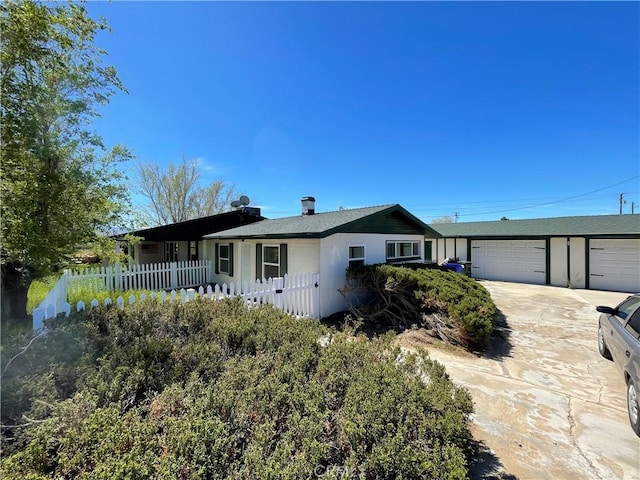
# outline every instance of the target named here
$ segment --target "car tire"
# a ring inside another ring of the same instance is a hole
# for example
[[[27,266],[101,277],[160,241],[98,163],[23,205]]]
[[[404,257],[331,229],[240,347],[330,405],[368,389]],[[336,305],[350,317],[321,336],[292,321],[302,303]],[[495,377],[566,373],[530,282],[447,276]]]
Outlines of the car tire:
[[[598,346],[599,352],[601,356],[609,360],[612,360],[612,356],[611,353],[606,344],[601,326],[599,326],[598,329]]]
[[[630,423],[632,428],[636,434],[640,437],[640,416],[639,393],[636,386],[630,377],[627,382],[627,405]]]

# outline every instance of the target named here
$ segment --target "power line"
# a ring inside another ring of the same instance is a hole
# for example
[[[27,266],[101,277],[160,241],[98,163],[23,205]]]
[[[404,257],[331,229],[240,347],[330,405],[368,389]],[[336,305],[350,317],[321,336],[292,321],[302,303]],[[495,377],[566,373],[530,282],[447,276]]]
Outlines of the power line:
[[[584,197],[619,185],[640,177],[640,173],[624,180],[608,186],[600,188],[596,190],[581,194],[553,201],[541,203],[533,205],[526,206],[488,212],[478,213],[465,214],[465,216],[470,216],[487,215],[497,213],[502,213],[520,210],[545,206],[559,203]]]
[[[548,199],[551,203],[559,201],[547,196],[547,197],[511,199],[475,200],[454,201],[414,204],[403,204],[404,207],[408,208],[413,212],[428,212],[430,211],[443,212],[448,209],[451,210],[458,208],[467,210],[481,208],[484,203],[485,208],[491,208],[491,204],[497,204],[493,208],[508,208],[515,203],[528,201],[535,202],[539,201],[542,202]],[[611,193],[592,195],[590,199],[596,199],[611,198]],[[637,195],[640,191],[628,191],[624,193],[625,197]],[[517,208],[530,208],[528,206]],[[538,205],[536,203],[530,206]],[[591,195],[588,193],[583,195]]]
[[[537,203],[528,205],[523,207],[513,207],[522,201],[515,200],[503,199],[497,200],[476,202],[472,201],[464,202],[443,202],[428,208],[417,208],[407,204],[406,206],[411,212],[418,213],[438,215],[450,215],[450,211],[467,212],[474,212],[490,208],[500,211],[504,209],[519,208],[533,208]],[[606,199],[611,199],[612,193],[602,194],[590,195],[587,200]],[[635,198],[638,192],[625,192],[625,200],[631,196]],[[545,201],[549,197],[536,199],[540,202]],[[460,213],[460,215],[474,215],[475,213]],[[485,205],[490,203],[494,205]],[[483,213],[477,213],[479,215]]]

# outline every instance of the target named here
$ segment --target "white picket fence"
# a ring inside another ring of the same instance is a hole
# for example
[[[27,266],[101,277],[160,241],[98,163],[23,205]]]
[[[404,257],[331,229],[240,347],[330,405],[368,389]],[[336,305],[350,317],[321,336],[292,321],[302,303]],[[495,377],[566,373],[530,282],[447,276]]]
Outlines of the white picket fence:
[[[171,301],[179,301],[183,303],[194,300],[196,295],[214,301],[226,298],[239,297],[249,306],[253,307],[263,304],[271,304],[287,313],[300,318],[319,318],[319,274],[303,273],[299,274],[289,274],[281,277],[259,280],[252,282],[243,282],[203,287],[166,291],[157,294],[153,291],[148,298],[162,302]],[[63,314],[67,316],[71,313],[71,305],[65,301],[61,303],[51,299],[49,304],[46,299],[33,312],[33,329],[42,328],[45,319],[54,317],[58,314]],[[132,294],[127,300],[121,296],[115,299],[107,298],[103,301],[105,305],[115,305],[122,308],[127,304],[135,303],[135,298]],[[95,307],[99,305],[98,299],[94,299],[88,306],[82,301],[77,303],[75,310],[80,311],[90,307]],[[140,301],[146,301],[148,297],[144,294],[140,294]],[[59,283],[65,279],[64,274]]]
[[[57,313],[65,311],[68,299],[66,270],[54,287],[49,291],[39,306],[33,310],[33,328],[36,329],[42,327],[42,319],[55,317]],[[36,327],[37,319],[39,322],[38,327]]]
[[[109,267],[91,267],[77,271],[64,271],[67,278],[67,292],[71,293],[79,291],[150,290],[168,290],[201,285],[210,284],[211,260],[196,260],[179,262],[132,265],[123,266],[119,263]]]
[[[33,311],[33,329],[40,328],[42,319],[55,317],[59,313],[63,312],[70,293],[81,292],[93,292],[121,290],[171,290],[192,286],[205,285],[211,282],[211,260],[206,260],[123,266],[119,263],[112,266],[89,267],[85,269],[75,271],[65,270],[58,282],[48,293],[44,300]]]

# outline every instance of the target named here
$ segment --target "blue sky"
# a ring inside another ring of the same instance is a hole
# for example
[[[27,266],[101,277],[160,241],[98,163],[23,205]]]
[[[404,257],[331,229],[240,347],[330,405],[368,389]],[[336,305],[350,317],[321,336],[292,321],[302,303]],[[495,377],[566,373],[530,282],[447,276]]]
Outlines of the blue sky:
[[[640,213],[640,3],[636,2],[313,2],[115,2],[86,4],[90,16],[105,16],[114,32],[98,36],[97,44],[109,52],[107,63],[115,66],[129,93],[116,95],[94,126],[108,145],[124,143],[140,160],[162,162],[199,158],[204,180],[222,179],[250,198],[270,218],[300,214],[300,197],[315,195],[317,212],[352,207],[399,203],[426,222],[458,212],[460,222],[469,221],[619,213],[619,194],[625,192],[624,213],[630,213],[632,201]]]

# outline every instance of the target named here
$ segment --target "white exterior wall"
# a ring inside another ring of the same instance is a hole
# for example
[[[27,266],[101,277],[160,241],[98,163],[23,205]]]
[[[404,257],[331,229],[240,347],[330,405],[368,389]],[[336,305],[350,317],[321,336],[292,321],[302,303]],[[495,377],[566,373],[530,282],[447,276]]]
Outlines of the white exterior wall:
[[[256,279],[256,244],[273,245],[287,244],[287,273],[303,273],[307,272],[320,274],[320,318],[345,310],[349,307],[338,290],[344,286],[350,246],[365,246],[365,260],[366,264],[386,263],[386,241],[416,241],[420,243],[421,258],[415,261],[423,261],[424,235],[372,234],[336,234],[323,239],[296,239],[270,240],[260,239],[240,241],[234,241],[234,274],[233,278],[223,274],[215,274],[215,243],[226,243],[221,240],[205,240],[201,258],[212,260],[212,281],[219,284],[242,281],[252,281]]]
[[[160,263],[164,262],[164,242],[150,242],[142,241],[141,243],[135,246],[135,256],[134,263],[139,264]],[[142,251],[142,245],[153,245],[154,243],[156,246],[156,252],[154,255],[153,253],[149,254]]]
[[[431,242],[431,255],[432,256],[428,257],[425,256],[424,261],[427,262],[434,261],[432,262],[437,262],[437,244],[438,240],[435,238],[425,238],[424,241],[427,242]],[[423,251],[423,256],[426,255],[426,250],[424,253]]]
[[[256,245],[260,243],[264,246],[270,245],[277,246],[281,244],[287,244],[287,273],[318,273],[320,269],[320,239],[288,239],[284,240],[274,239],[254,239],[242,241],[238,240],[231,242],[223,240],[205,240],[205,250],[202,257],[212,261],[212,278],[215,283],[222,283],[254,281],[261,275],[256,272]],[[228,275],[215,273],[215,243],[233,243],[234,256],[233,277]]]
[[[207,260],[211,260],[211,283],[228,284],[242,282],[253,282],[257,278],[255,274],[256,242],[249,241],[207,240],[204,240],[204,246],[200,258]],[[229,244],[233,244],[233,277],[224,273],[216,273],[216,243]],[[247,274],[247,267],[251,267]]]
[[[468,261],[468,251],[467,244],[468,240],[465,238],[447,238],[443,239],[441,238],[434,241],[434,249],[433,253],[434,259],[438,263],[442,262],[445,258],[456,258],[460,261]],[[435,250],[437,245],[437,251]]]
[[[344,287],[346,270],[348,266],[349,246],[365,246],[365,264],[386,263],[386,241],[418,241],[421,246],[421,257],[418,261],[423,261],[424,235],[368,234],[336,234],[320,240],[320,318],[328,316],[334,313],[348,309],[348,305],[338,290]]]
[[[460,261],[468,261],[468,253],[467,244],[468,240],[460,238],[461,239],[456,239],[455,249],[456,253],[456,257]]]
[[[200,259],[214,261],[214,246],[216,242],[213,240],[205,239],[202,243],[200,251]]]
[[[214,264],[213,266],[214,260],[214,250],[213,252],[215,242],[212,240],[203,240],[199,245],[199,260],[211,260],[211,270],[209,273],[209,278],[213,280],[215,269]]]
[[[288,243],[288,273],[320,273],[320,251],[321,239],[290,239],[280,243]]]
[[[441,238],[439,239],[434,240],[433,245],[433,259],[438,263],[439,263],[445,258],[444,255],[444,239]]]
[[[575,288],[586,288],[586,240],[582,237],[555,237],[550,239],[550,281],[551,285],[555,286]],[[567,271],[567,266],[570,270],[568,275]]]
[[[567,287],[569,280],[569,276],[567,270],[567,238],[565,237],[550,238],[550,281],[551,285],[556,286]]]
[[[586,266],[586,239],[581,237],[571,237],[570,242],[570,288],[586,288],[587,269]]]

